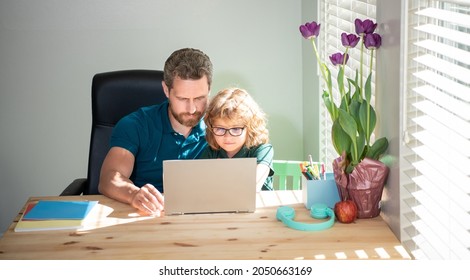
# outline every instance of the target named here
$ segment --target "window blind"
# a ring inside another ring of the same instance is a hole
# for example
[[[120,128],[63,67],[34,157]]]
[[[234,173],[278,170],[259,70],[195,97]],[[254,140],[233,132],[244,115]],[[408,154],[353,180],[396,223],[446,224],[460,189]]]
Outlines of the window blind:
[[[406,83],[404,103],[404,146],[401,163],[402,177],[400,181],[401,211],[401,241],[416,259],[470,259],[470,104],[470,1],[448,1],[408,0],[406,52]]]
[[[329,67],[333,80],[333,95],[338,105],[339,103],[339,94],[336,79],[338,72],[338,68],[332,66],[329,56],[338,52],[344,52],[345,48],[341,44],[341,35],[343,32],[355,34],[355,27],[354,22],[357,17],[362,20],[369,19],[376,22],[376,0],[322,0],[318,2],[319,20],[318,24],[321,24],[321,32],[318,38],[318,46],[321,58]],[[329,115],[323,103],[321,96],[323,85],[321,87],[318,102],[323,105],[320,108],[320,160],[326,163],[328,172],[332,170],[332,163],[335,158],[339,156],[335,150],[331,142],[331,129],[332,123]],[[360,61],[360,50],[359,45],[349,51],[349,60],[345,69],[345,76],[354,78],[356,69],[359,69]],[[367,68],[369,64],[369,56],[365,55],[363,60],[364,66]],[[375,92],[375,70],[373,70],[372,92]],[[364,76],[363,79],[365,82],[368,76]],[[374,98],[372,98],[372,104],[374,104]]]

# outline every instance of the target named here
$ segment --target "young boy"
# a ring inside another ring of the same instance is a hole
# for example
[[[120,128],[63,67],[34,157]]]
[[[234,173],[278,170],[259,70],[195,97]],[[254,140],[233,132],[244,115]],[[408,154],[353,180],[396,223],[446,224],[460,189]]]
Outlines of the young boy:
[[[200,158],[242,158],[253,157],[257,158],[257,191],[264,190],[272,190],[272,176],[274,173],[272,166],[272,162],[274,153],[272,145],[268,143],[269,141],[269,133],[266,127],[266,118],[265,114],[255,101],[245,90],[237,88],[228,88],[217,93],[209,103],[204,120],[206,127],[206,138],[209,146],[205,150]]]

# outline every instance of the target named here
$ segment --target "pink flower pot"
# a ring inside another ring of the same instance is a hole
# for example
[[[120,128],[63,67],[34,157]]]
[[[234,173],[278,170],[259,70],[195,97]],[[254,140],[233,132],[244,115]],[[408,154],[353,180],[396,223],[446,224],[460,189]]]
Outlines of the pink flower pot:
[[[351,199],[355,202],[358,209],[358,218],[372,218],[378,216],[380,213],[380,203],[384,186],[388,176],[389,169],[386,165],[379,161],[368,158],[363,159],[355,168],[351,174],[344,173],[344,158],[342,156],[335,159],[333,163],[333,171],[335,176],[335,180],[337,185],[341,200]]]

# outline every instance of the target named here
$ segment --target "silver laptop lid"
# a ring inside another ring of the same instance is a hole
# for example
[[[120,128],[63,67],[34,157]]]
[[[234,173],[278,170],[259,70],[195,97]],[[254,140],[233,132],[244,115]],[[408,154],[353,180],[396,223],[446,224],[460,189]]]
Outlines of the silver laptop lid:
[[[205,213],[238,212],[254,212],[256,207],[256,158],[235,158],[233,159],[208,159],[186,160],[169,160],[163,161],[163,181],[165,205],[165,215]]]

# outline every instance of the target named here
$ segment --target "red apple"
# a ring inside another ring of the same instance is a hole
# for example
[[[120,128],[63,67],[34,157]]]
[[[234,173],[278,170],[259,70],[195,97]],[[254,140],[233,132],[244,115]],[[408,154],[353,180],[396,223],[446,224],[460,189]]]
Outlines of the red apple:
[[[340,201],[335,204],[334,210],[337,220],[342,223],[350,223],[354,222],[357,216],[357,207],[353,200],[345,200],[344,201]]]

